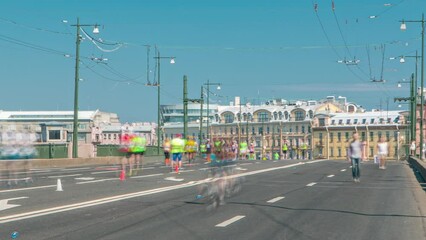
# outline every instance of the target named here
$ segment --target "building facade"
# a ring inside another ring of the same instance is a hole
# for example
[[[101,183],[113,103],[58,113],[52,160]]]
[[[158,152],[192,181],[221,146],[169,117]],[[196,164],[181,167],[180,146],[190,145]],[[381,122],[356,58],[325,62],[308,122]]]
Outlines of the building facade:
[[[314,116],[312,127],[313,132],[312,145],[314,158],[343,159],[347,159],[347,148],[352,138],[353,132],[358,132],[360,139],[364,143],[366,158],[371,160],[377,153],[377,143],[383,135],[388,143],[389,149],[388,157],[394,159],[398,159],[406,156],[409,136],[409,127],[405,119],[406,112],[400,111],[371,111],[373,112],[353,113],[341,113],[327,114],[321,113]]]

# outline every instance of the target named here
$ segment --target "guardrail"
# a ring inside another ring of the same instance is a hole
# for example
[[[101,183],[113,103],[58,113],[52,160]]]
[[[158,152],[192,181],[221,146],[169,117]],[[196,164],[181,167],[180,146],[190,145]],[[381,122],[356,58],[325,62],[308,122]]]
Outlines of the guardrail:
[[[420,159],[416,157],[410,156],[409,161],[409,162],[413,168],[415,168],[423,179],[424,180],[426,181],[426,163],[425,161]]]

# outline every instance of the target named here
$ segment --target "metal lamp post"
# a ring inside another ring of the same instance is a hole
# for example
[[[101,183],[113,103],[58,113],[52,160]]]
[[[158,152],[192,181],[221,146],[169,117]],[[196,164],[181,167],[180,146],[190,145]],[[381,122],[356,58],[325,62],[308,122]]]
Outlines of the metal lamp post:
[[[421,29],[422,27],[421,33],[422,37],[421,56],[421,97],[420,101],[421,105],[420,112],[420,158],[423,159],[423,155],[424,131],[423,127],[424,123],[424,93],[424,43],[425,27],[425,23],[424,14],[422,14],[422,19],[420,20],[404,20],[400,21],[401,23],[400,30],[405,31],[407,27],[406,28],[406,23],[409,22],[414,22],[421,23]]]
[[[202,84],[205,85],[207,89],[207,137],[209,140],[210,136],[210,126],[209,128],[210,120],[210,111],[209,107],[210,103],[209,101],[210,91],[210,86],[217,86],[217,90],[220,90],[221,88],[221,84],[219,83],[211,83],[208,78],[207,83]]]
[[[152,84],[151,86],[153,86],[157,87],[157,103],[158,107],[157,112],[157,153],[159,156],[160,152],[161,139],[160,135],[161,119],[160,111],[161,113],[160,88],[160,59],[170,59],[170,64],[174,64],[175,62],[175,57],[172,56],[168,57],[162,57],[161,58],[160,53],[157,48],[156,51],[156,56],[153,58],[157,60],[157,76],[158,78],[157,83]]]
[[[73,158],[78,158],[78,103],[78,99],[79,83],[80,79],[79,74],[80,52],[80,45],[82,37],[80,34],[80,28],[86,26],[94,26],[93,33],[98,35],[99,31],[98,24],[80,24],[79,19],[78,17],[77,20],[77,24],[71,25],[76,27],[76,55],[75,60],[76,58],[75,67],[75,79],[74,104],[73,127],[73,136],[72,140],[73,144],[72,155]]]

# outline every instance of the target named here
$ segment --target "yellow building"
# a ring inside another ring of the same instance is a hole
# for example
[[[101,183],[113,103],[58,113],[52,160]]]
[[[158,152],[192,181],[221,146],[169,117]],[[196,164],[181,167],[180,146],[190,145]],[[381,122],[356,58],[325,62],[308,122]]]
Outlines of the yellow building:
[[[405,157],[408,138],[408,126],[405,121],[401,111],[375,111],[374,112],[352,113],[318,114],[313,118],[312,133],[313,158],[341,159],[346,159],[347,155],[347,148],[352,138],[353,132],[358,132],[360,139],[365,145],[365,154],[367,159],[373,159],[377,152],[377,144],[381,136],[384,136],[388,143],[389,149],[388,159],[397,159]]]

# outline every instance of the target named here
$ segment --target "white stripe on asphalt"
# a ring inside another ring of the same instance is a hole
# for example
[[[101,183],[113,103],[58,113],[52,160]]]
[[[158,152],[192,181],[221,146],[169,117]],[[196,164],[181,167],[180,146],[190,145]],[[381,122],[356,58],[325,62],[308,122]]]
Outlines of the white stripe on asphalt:
[[[313,182],[306,185],[307,186],[313,186],[317,183]]]
[[[240,166],[249,165],[254,164],[252,163],[244,163],[240,164]]]
[[[82,168],[77,168],[65,169],[61,169],[61,171],[67,171],[82,170],[87,170],[92,168],[89,167],[86,167]]]
[[[326,176],[329,178],[336,176],[334,175],[328,175],[330,176]]]
[[[73,174],[71,175],[64,175],[52,176],[47,177],[49,178],[56,178],[71,177],[80,176],[83,174]]]
[[[96,179],[93,177],[81,177],[79,178],[75,178],[75,180],[84,181],[88,181]]]
[[[344,172],[348,169],[342,169],[341,172]]]
[[[180,173],[189,172],[196,171],[194,170],[179,170]]]
[[[285,198],[286,197],[277,197],[272,199],[268,201],[266,202],[268,203],[274,203]]]
[[[240,215],[236,216],[219,224],[216,225],[216,227],[225,227],[245,217],[244,215]]]
[[[47,185],[45,186],[32,187],[26,188],[21,188],[17,189],[5,190],[0,191],[0,193],[11,192],[21,191],[30,190],[38,189],[49,188],[55,187],[58,185]]]
[[[111,171],[106,171],[94,172],[90,173],[95,175],[96,174],[114,173],[117,172],[121,172],[121,170],[113,170]]]
[[[157,176],[163,175],[163,173],[160,173],[156,174],[147,175],[137,176],[131,177],[129,178],[135,179],[140,178],[144,178],[148,177]]]
[[[75,184],[83,184],[92,183],[101,182],[115,180],[119,180],[119,178],[110,178],[106,179],[102,179],[90,181],[82,182],[78,182]]]

